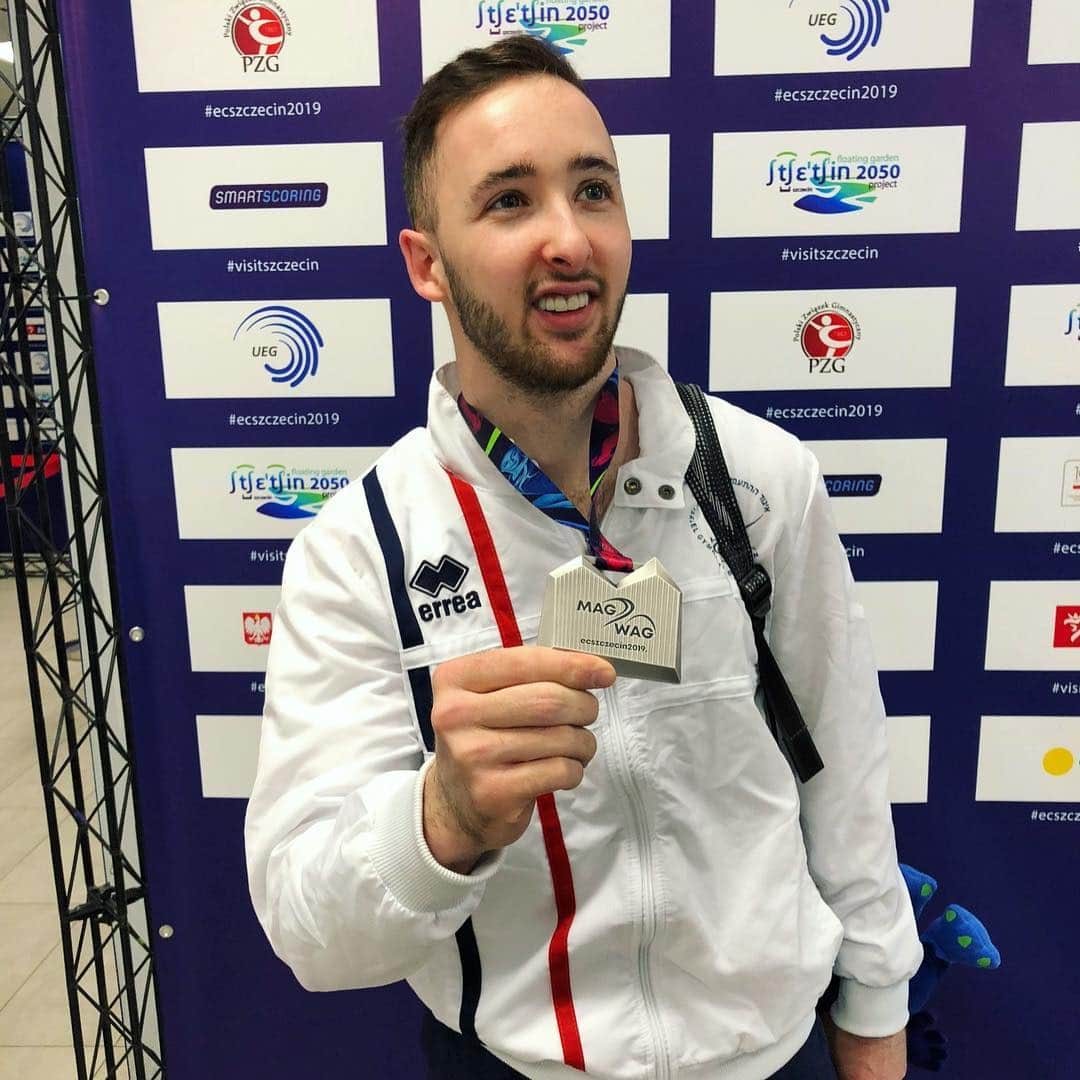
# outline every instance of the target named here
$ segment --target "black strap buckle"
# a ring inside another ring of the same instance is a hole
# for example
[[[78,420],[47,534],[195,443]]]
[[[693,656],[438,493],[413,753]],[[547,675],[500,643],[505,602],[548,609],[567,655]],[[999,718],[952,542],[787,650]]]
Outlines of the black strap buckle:
[[[771,607],[771,595],[772,589],[769,575],[761,565],[755,563],[751,570],[738,582],[739,589],[746,607],[753,619],[763,619]]]

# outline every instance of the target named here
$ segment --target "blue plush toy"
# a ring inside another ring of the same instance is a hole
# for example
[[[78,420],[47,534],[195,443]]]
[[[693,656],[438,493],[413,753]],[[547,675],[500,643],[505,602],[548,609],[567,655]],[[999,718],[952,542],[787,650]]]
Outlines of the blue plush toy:
[[[997,969],[1001,962],[1000,954],[980,920],[960,905],[950,904],[940,916],[933,920],[921,935],[925,959],[909,984],[908,1065],[939,1072],[947,1055],[947,1040],[936,1027],[934,1018],[926,1007],[948,969],[957,964],[987,970]],[[902,863],[900,868],[908,887],[916,919],[920,917],[939,886],[934,879]]]
[[[1001,957],[980,920],[960,905],[951,904],[919,935],[924,949],[924,960],[909,984],[909,1022],[906,1030],[908,1066],[939,1072],[947,1056],[947,1040],[937,1027],[935,1018],[926,1007],[948,969],[957,964],[989,971],[1000,966]],[[908,888],[917,921],[939,888],[934,878],[904,864],[899,865]],[[835,979],[819,1003],[819,1009],[824,1015],[836,1000],[839,980]]]

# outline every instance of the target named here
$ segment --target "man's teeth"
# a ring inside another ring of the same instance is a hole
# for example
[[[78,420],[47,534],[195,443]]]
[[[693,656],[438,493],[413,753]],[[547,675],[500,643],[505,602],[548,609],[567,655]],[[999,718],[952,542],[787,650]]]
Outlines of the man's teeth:
[[[572,296],[550,295],[541,298],[536,305],[542,310],[553,312],[575,311],[587,305],[590,298],[586,291]]]

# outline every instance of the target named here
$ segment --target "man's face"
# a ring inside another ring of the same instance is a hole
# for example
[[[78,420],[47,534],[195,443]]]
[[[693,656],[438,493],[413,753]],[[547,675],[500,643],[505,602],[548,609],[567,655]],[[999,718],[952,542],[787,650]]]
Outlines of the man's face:
[[[436,238],[450,303],[465,335],[482,358],[511,385],[532,394],[560,393],[585,385],[601,371],[609,354],[625,296],[631,253],[630,235],[611,140],[595,107],[575,87],[553,76],[534,76],[506,82],[443,119],[438,131],[433,177],[438,220]]]

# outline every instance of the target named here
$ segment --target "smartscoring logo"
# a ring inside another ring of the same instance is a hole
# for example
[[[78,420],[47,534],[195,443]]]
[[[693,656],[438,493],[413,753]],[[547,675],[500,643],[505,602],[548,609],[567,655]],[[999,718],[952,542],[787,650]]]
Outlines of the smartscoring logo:
[[[848,61],[856,60],[867,48],[877,47],[886,18],[890,11],[890,0],[842,0],[838,9],[823,10],[818,0],[811,0],[810,4],[802,3],[802,10],[811,7],[808,17],[808,25],[819,37],[829,56],[842,56]],[[794,9],[798,0],[789,0],[789,10]]]
[[[332,494],[350,483],[345,469],[336,467],[317,469],[292,469],[280,464],[272,464],[261,470],[250,464],[240,464],[230,472],[228,494],[241,500],[253,502],[258,513],[277,519],[307,519],[315,516]]]
[[[249,209],[311,208],[325,206],[328,194],[328,185],[324,183],[272,183],[268,184],[215,185],[210,189],[209,204],[211,209],[220,210]]]
[[[233,340],[250,341],[250,353],[253,358],[264,360],[263,367],[274,383],[285,383],[294,388],[298,386],[307,378],[317,376],[319,361],[319,350],[324,347],[323,338],[314,323],[300,311],[284,305],[274,304],[259,307],[244,318],[235,332]]]
[[[499,0],[495,3],[486,3],[481,0],[477,5],[477,20],[474,30],[485,30],[492,35],[526,33],[541,39],[556,52],[566,56],[588,43],[588,33],[607,30],[612,6],[607,3],[569,3],[551,4],[539,3],[534,0]]]
[[[843,305],[836,303],[822,303],[804,313],[795,327],[794,340],[800,345],[809,365],[809,374],[842,373],[846,372],[846,360],[856,341],[861,340],[861,330],[858,320],[852,311]]]
[[[793,207],[806,212],[820,214],[841,214],[863,211],[878,199],[877,191],[899,188],[902,171],[899,156],[894,154],[858,155],[833,155],[830,151],[819,150],[802,159],[796,151],[782,151],[770,160],[766,187],[774,187],[782,195],[798,195]]]
[[[271,0],[265,2],[234,4],[229,10],[224,23],[224,36],[230,39],[241,58],[244,73],[255,72],[279,72],[279,58],[285,39],[292,32],[288,17],[281,5]]]
[[[881,474],[837,474],[823,476],[824,484],[829,495],[833,497],[874,497],[880,493],[883,478]]]

